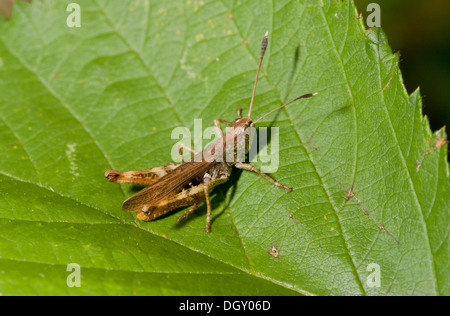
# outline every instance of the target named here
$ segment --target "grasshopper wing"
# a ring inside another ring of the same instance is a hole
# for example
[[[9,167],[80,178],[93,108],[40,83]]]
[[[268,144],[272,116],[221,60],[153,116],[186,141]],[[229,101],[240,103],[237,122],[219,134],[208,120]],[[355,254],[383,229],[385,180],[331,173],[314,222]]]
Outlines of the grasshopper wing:
[[[154,205],[163,200],[178,193],[192,181],[195,179],[200,178],[214,165],[214,162],[209,162],[205,161],[199,162],[194,162],[190,161],[182,164],[172,171],[155,182],[146,187],[123,202],[123,209],[127,211],[141,211],[146,209],[150,205]]]

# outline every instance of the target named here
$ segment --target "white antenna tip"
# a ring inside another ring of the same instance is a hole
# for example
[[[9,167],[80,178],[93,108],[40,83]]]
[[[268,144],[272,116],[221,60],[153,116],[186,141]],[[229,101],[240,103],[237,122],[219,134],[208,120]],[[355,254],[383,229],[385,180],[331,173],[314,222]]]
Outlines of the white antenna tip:
[[[316,93],[312,93],[312,96],[314,96],[318,94],[318,92],[314,92]]]
[[[268,37],[268,33],[269,33],[267,30],[264,36],[264,37]]]

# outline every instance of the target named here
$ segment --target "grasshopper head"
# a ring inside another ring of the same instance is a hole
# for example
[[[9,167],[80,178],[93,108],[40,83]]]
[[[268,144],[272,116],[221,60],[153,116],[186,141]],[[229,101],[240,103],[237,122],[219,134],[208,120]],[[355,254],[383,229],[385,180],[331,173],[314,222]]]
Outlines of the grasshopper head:
[[[252,125],[253,121],[250,117],[245,117],[241,118],[238,118],[233,121],[232,127],[235,128],[244,128],[244,130],[248,128],[248,127]]]

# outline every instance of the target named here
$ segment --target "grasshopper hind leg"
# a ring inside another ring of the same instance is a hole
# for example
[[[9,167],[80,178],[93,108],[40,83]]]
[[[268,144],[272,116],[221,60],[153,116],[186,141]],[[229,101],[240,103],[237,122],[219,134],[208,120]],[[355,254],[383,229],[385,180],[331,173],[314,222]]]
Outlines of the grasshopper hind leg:
[[[144,221],[150,221],[154,219],[156,217],[150,212],[149,214],[148,210],[150,206],[151,205],[144,205],[142,211],[138,211],[136,214],[136,216],[139,220]]]

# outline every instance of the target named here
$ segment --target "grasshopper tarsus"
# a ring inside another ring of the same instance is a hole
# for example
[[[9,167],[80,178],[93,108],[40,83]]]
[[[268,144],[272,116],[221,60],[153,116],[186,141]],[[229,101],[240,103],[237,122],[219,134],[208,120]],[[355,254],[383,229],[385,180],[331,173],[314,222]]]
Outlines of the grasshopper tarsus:
[[[309,98],[314,96],[318,93],[308,93],[290,101],[267,113],[256,120],[252,120],[251,116],[261,64],[268,44],[268,32],[266,32],[261,45],[261,54],[258,66],[247,118],[242,116],[242,108],[237,108],[237,118],[232,122],[220,119],[214,120],[216,133],[219,139],[199,153],[193,149],[181,143],[177,144],[182,163],[177,165],[168,163],[165,167],[159,167],[151,169],[134,171],[126,171],[106,170],[105,175],[109,182],[124,183],[133,183],[150,184],[148,186],[125,201],[123,205],[124,210],[135,212],[138,219],[145,221],[150,221],[173,209],[191,206],[187,212],[177,218],[178,222],[192,214],[202,202],[206,201],[207,210],[205,231],[210,234],[211,228],[211,217],[212,209],[209,194],[214,187],[225,182],[230,176],[232,166],[257,173],[274,185],[292,193],[292,188],[279,183],[253,166],[239,161],[227,161],[228,156],[238,157],[238,150],[244,147],[246,155],[250,147],[249,128],[268,115],[302,98]],[[195,155],[187,162],[183,161],[183,149]],[[224,135],[220,123],[233,127]]]

